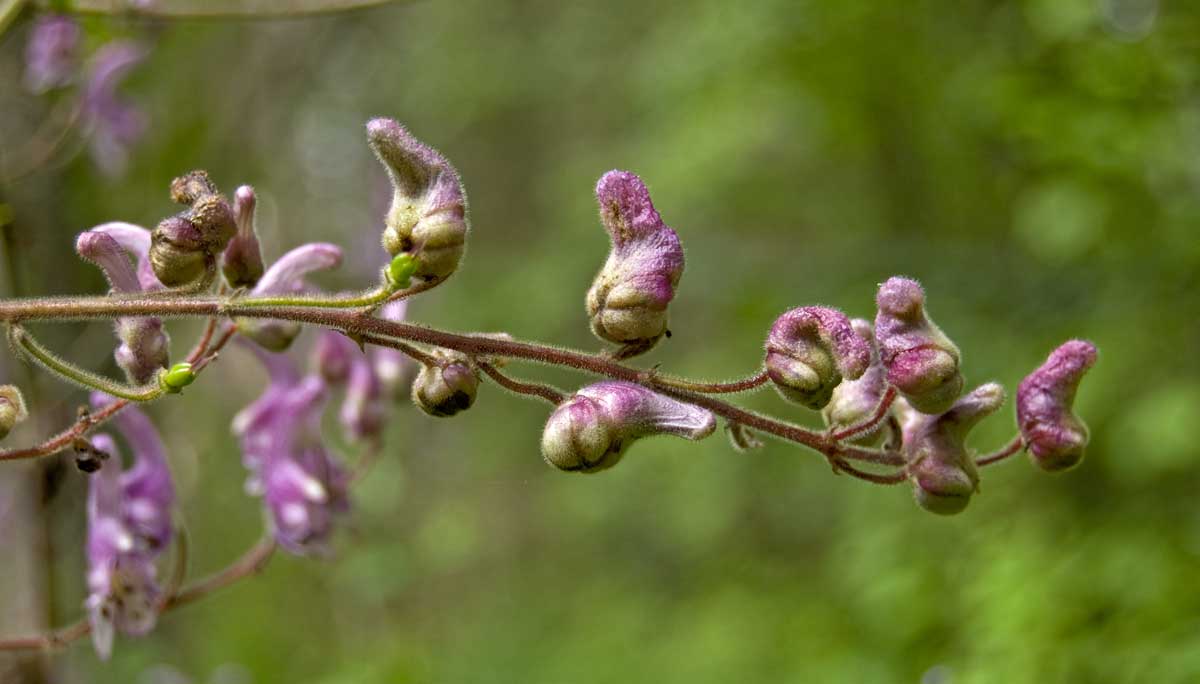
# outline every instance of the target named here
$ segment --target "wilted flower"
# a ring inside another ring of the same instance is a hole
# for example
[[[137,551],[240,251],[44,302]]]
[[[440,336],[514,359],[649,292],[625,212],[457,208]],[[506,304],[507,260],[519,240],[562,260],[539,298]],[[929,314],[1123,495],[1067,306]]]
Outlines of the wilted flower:
[[[335,268],[342,263],[342,251],[338,246],[327,243],[307,243],[286,253],[274,262],[250,292],[250,296],[285,295],[299,294],[307,289],[304,279],[310,272]],[[301,326],[294,322],[261,319],[241,318],[237,320],[238,329],[245,336],[267,349],[278,352],[286,349],[300,332]]]
[[[78,24],[68,16],[56,14],[42,14],[35,19],[26,45],[24,82],[26,87],[35,94],[41,94],[50,90],[70,84],[76,77],[79,69],[79,50],[82,32]]]
[[[28,413],[22,394],[15,385],[2,385],[0,389],[0,439],[5,438],[16,425],[27,419]]]
[[[959,369],[960,351],[928,316],[925,307],[925,293],[917,281],[901,277],[892,277],[880,286],[877,296],[878,313],[875,322],[875,334],[882,363],[888,370],[888,379],[916,410],[929,414],[938,414],[948,410],[963,390],[964,380]]]
[[[204,170],[196,170],[173,180],[170,188],[173,201],[190,206],[187,210],[163,220],[153,231],[150,258],[154,272],[162,283],[171,287],[189,284],[197,281],[216,268],[216,259],[237,232],[234,212],[227,199],[219,192]]]
[[[826,307],[808,306],[787,311],[776,319],[767,338],[765,364],[770,378],[783,397],[817,411],[828,404],[834,390],[845,378],[853,380],[862,376],[871,362],[871,349],[868,341],[857,334],[846,316],[838,310]]]
[[[253,287],[263,275],[264,269],[260,246],[255,227],[255,217],[256,197],[253,187],[244,184],[235,191],[233,208],[237,231],[229,242],[222,255],[222,270],[226,280],[232,287]]]
[[[169,363],[169,338],[159,317],[125,317],[117,320],[115,327],[116,336],[121,342],[114,354],[116,361],[133,383],[146,384]],[[116,230],[93,229],[82,233],[77,237],[76,250],[80,255],[100,268],[115,291],[127,293],[143,292],[143,285],[130,259],[131,255],[140,262],[147,258],[145,252],[131,254],[113,235],[122,233],[135,248],[148,247],[148,238],[144,243],[131,237],[140,227],[126,225]]]
[[[823,410],[823,416],[827,425],[835,430],[847,428],[865,421],[871,416],[886,392],[888,387],[887,372],[880,361],[872,324],[864,319],[852,319],[851,325],[859,337],[869,342],[871,351],[871,363],[859,379],[843,381],[834,388],[829,402]],[[875,440],[877,432],[869,432],[853,440],[860,443],[868,443]]]
[[[327,550],[335,516],[348,510],[347,488],[349,476],[327,450],[321,435],[320,418],[328,393],[319,376],[300,378],[291,361],[282,355],[268,353],[249,345],[268,368],[270,382],[261,397],[236,416],[233,427],[241,442],[244,463],[251,471],[246,490],[264,498],[275,539],[285,550],[300,555],[321,554]]]
[[[414,278],[443,280],[455,271],[463,255],[468,228],[465,191],[457,172],[447,159],[435,150],[419,141],[397,122],[386,118],[376,118],[367,123],[368,142],[379,160],[386,168],[394,189],[391,205],[385,219],[386,227],[382,238],[385,249],[394,256],[404,253],[412,254],[415,262]]]
[[[684,253],[677,234],[664,223],[652,203],[647,189],[639,177],[632,173],[611,170],[599,179],[596,189],[602,223],[610,236],[612,247],[608,259],[591,286],[586,300],[592,331],[603,339],[625,345],[622,355],[630,356],[650,348],[667,332],[667,309],[684,270]]]
[[[172,535],[171,511],[176,497],[161,440],[146,416],[133,407],[127,407],[117,418],[119,428],[134,451],[134,465],[122,473],[120,456],[111,437],[101,434],[92,438],[92,447],[106,456],[90,480],[87,514],[88,518],[87,558],[89,595],[86,601],[94,644],[98,654],[105,659],[110,655],[115,631],[135,636],[146,634],[155,626],[161,591],[157,582],[155,560],[168,545]],[[113,400],[105,395],[93,394],[92,405],[101,407]]]
[[[542,438],[542,451],[546,462],[561,470],[591,473],[611,467],[619,461],[631,443],[642,437],[660,434],[669,434],[695,440],[707,437],[715,430],[715,418],[709,411],[662,395],[636,384],[620,381],[602,381],[585,387],[561,403],[549,417]]]
[[[995,412],[1003,403],[1005,395],[1003,387],[995,383],[988,383],[959,398],[949,410],[939,415],[930,415],[912,411],[904,412],[904,403],[900,404],[903,432],[903,450],[917,503],[926,510],[943,515],[955,514],[964,510],[977,487],[979,479],[975,463],[965,444],[968,432],[983,418]]]
[[[82,116],[90,134],[89,138],[92,158],[102,172],[113,177],[123,173],[128,163],[129,147],[141,137],[147,125],[146,116],[142,111],[120,99],[116,90],[128,72],[147,57],[147,50],[133,42],[115,41],[101,47],[92,57],[83,97]]]
[[[1096,362],[1098,355],[1097,349],[1092,343],[1081,340],[1070,340],[1054,350],[1043,364],[1020,383],[1017,393],[1017,412],[1018,424],[1026,447],[1035,463],[1045,470],[1054,471],[1070,468],[1082,460],[1089,435],[1088,427],[1072,410],[1077,389],[1083,376]]]

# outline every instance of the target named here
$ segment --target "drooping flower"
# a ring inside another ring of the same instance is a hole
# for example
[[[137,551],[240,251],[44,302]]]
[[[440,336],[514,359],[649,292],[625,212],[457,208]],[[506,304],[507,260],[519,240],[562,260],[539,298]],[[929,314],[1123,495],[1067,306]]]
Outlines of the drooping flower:
[[[822,413],[827,425],[836,430],[850,427],[868,419],[879,404],[887,390],[887,369],[882,365],[874,339],[874,331],[871,323],[863,319],[852,319],[851,324],[858,336],[869,342],[871,351],[871,363],[859,379],[844,381],[834,388],[829,402],[824,408]],[[859,443],[869,443],[875,441],[878,431],[872,431],[855,439]]]
[[[338,246],[327,243],[309,243],[292,249],[271,264],[251,292],[250,296],[283,295],[292,295],[304,292],[307,288],[304,278],[311,272],[335,268],[342,263],[342,251]],[[239,331],[245,336],[267,349],[274,351],[286,350],[301,330],[299,323],[263,319],[239,318],[237,324]]]
[[[888,379],[916,410],[928,414],[939,414],[949,409],[962,391],[965,382],[960,370],[960,351],[926,314],[924,290],[916,280],[894,276],[880,286],[876,299],[878,310],[875,322],[875,334],[882,363],[888,370]]]
[[[380,346],[373,346],[368,349],[368,356],[371,361],[376,376],[381,383],[384,395],[388,397],[397,397],[401,392],[401,385],[412,364],[408,357],[398,350]],[[384,305],[377,313],[378,317],[386,320],[400,322],[404,320],[407,312],[407,300],[398,300]]]
[[[134,237],[141,228],[127,224],[108,224],[79,234],[75,249],[84,258],[100,268],[115,291],[127,293],[143,292],[143,282],[130,259],[131,255],[142,263],[146,258],[146,252],[129,251],[114,235],[122,235],[135,250],[148,246],[148,239],[143,243]],[[120,344],[113,355],[132,383],[146,384],[169,363],[169,338],[159,317],[125,317],[116,321],[115,332]]]
[[[906,409],[906,404],[898,399],[903,431],[903,451],[908,467],[909,478],[914,486],[914,496],[921,507],[936,514],[949,515],[963,511],[978,486],[979,479],[975,463],[965,444],[967,434],[980,420],[996,411],[1003,403],[1005,396],[1003,387],[995,383],[988,383],[961,397],[944,414],[930,415]]]
[[[145,113],[120,98],[116,90],[129,72],[147,56],[148,51],[140,45],[126,41],[113,41],[103,46],[92,56],[83,95],[82,110],[83,121],[89,130],[89,141],[92,158],[100,170],[111,177],[121,175],[127,167],[130,147],[142,136],[147,126],[147,119]]]
[[[58,14],[42,14],[35,19],[26,45],[24,81],[26,88],[35,94],[41,94],[55,88],[69,85],[78,75],[82,32],[78,24],[70,17]]]
[[[828,404],[835,388],[846,379],[852,380],[860,378],[869,366],[871,359],[871,347],[867,340],[858,335],[845,315],[836,309],[818,306],[806,306],[787,311],[776,319],[767,338],[765,364],[770,378],[783,397],[815,410],[822,409]]]
[[[330,330],[320,332],[314,347],[313,357],[317,372],[327,384],[338,386],[345,385],[345,394],[339,413],[339,419],[345,436],[352,442],[377,438],[384,427],[383,385],[377,376],[373,365],[364,350],[343,334]]]
[[[630,445],[639,438],[661,434],[668,434],[696,440],[706,437],[715,430],[715,418],[709,411],[656,393],[640,385],[621,381],[602,381],[582,388],[559,405],[547,420],[542,439],[542,452],[547,463],[562,470],[589,473],[607,469],[619,462]]]
[[[1049,471],[1059,471],[1075,466],[1082,460],[1089,435],[1088,427],[1073,411],[1073,403],[1080,381],[1098,359],[1097,348],[1090,342],[1082,340],[1071,340],[1056,348],[1043,364],[1020,383],[1017,393],[1017,419],[1024,443],[1033,461],[1040,467]]]
[[[134,407],[128,407],[116,417],[118,427],[134,451],[133,467],[122,472],[120,455],[111,437],[102,433],[92,438],[92,448],[106,456],[90,479],[87,513],[88,521],[87,553],[89,594],[86,600],[94,645],[101,659],[110,657],[115,632],[136,636],[148,633],[155,625],[161,596],[155,561],[171,542],[173,528],[171,516],[175,493],[161,440],[147,417]],[[113,398],[94,392],[91,403],[98,408],[107,405]]]
[[[324,382],[316,375],[301,378],[290,359],[249,345],[268,368],[270,382],[261,397],[235,417],[234,430],[241,440],[244,463],[251,472],[246,488],[250,493],[263,496],[274,537],[281,547],[298,556],[326,553],[336,516],[348,510],[348,474],[327,450],[321,434],[320,419],[328,394]]]
[[[456,170],[444,156],[415,138],[398,122],[385,118],[376,118],[367,123],[368,142],[386,170],[393,185],[392,202],[385,218],[385,230],[382,237],[384,247],[393,257],[403,253],[411,254],[415,263],[414,278],[443,280],[455,271],[464,253],[468,224],[465,191]]]
[[[592,330],[600,338],[624,345],[623,356],[631,356],[651,348],[667,331],[667,309],[684,270],[684,254],[676,232],[665,224],[654,207],[647,189],[639,177],[630,172],[610,171],[600,178],[596,188],[601,220],[611,239],[612,248],[605,264],[596,277],[588,293],[586,302]]]

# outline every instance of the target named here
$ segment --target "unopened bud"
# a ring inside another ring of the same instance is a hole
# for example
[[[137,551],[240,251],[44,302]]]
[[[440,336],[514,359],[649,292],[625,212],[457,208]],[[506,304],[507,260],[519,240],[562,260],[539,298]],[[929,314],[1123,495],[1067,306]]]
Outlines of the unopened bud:
[[[185,205],[191,205],[202,197],[219,193],[215,185],[204,170],[194,170],[182,176],[173,179],[170,185],[170,195],[173,202]]]
[[[149,382],[161,369],[166,368],[169,362],[169,337],[160,318],[155,317],[124,318],[117,321],[116,332],[121,343],[113,354],[117,363],[133,383],[142,384]]]
[[[439,152],[415,139],[403,126],[391,119],[375,118],[367,123],[368,142],[379,160],[386,168],[394,189],[391,205],[385,219],[385,230],[382,238],[384,247],[394,256],[404,253],[411,255],[415,263],[411,276],[425,279],[443,280],[456,270],[464,251],[468,226],[465,191],[456,170]]]
[[[834,388],[829,402],[823,410],[823,416],[827,425],[835,430],[842,429],[861,423],[870,418],[887,390],[887,371],[881,364],[874,338],[873,327],[870,322],[862,319],[852,319],[851,324],[858,336],[867,341],[871,349],[871,363],[860,378],[853,380],[845,380]],[[855,443],[873,443],[878,436],[878,431],[873,431],[854,439]]]
[[[228,244],[222,256],[222,271],[227,282],[233,287],[252,288],[265,273],[260,244],[255,229],[255,217],[256,197],[253,187],[244,184],[235,192],[233,209],[237,231]]]
[[[612,467],[621,459],[631,443],[642,437],[661,434],[669,434],[695,440],[707,437],[716,429],[715,419],[709,411],[656,393],[640,385],[619,381],[603,381],[585,387],[561,403],[549,417],[542,436],[542,452],[547,463],[564,471],[592,473]]]
[[[765,364],[770,378],[783,397],[812,409],[819,410],[828,404],[834,390],[844,379],[860,378],[871,363],[871,351],[868,341],[857,334],[846,316],[836,309],[816,306],[792,309],[777,318],[767,339]]]
[[[967,434],[983,418],[995,412],[1003,403],[1005,394],[1003,388],[995,383],[988,383],[959,398],[948,411],[936,416],[914,412],[905,416],[903,450],[917,503],[926,510],[941,515],[955,514],[965,509],[978,486],[979,479],[974,460],[965,445]]]
[[[150,261],[156,275],[161,282],[170,287],[188,284],[198,279],[216,263],[217,255],[223,251],[237,231],[233,210],[224,196],[220,195],[204,171],[194,171],[173,181],[171,187],[171,197],[175,202],[191,205],[189,210],[164,220],[153,231],[150,252]]]
[[[950,408],[963,389],[964,381],[959,368],[960,360],[959,350],[928,316],[925,307],[925,293],[917,281],[901,277],[892,277],[880,286],[877,296],[878,311],[875,323],[875,334],[882,362],[888,373],[887,378],[917,411],[928,414],[939,414]]]
[[[175,287],[195,281],[205,273],[210,257],[205,250],[205,244],[198,228],[190,221],[182,216],[176,215],[163,220],[153,231],[150,252],[150,262],[156,276],[167,287]]]
[[[193,383],[195,379],[195,374],[192,364],[185,362],[174,364],[170,369],[161,372],[159,375],[159,382],[161,387],[168,393],[180,393],[183,388]]]
[[[28,414],[22,393],[15,385],[2,385],[0,389],[0,439],[5,438],[16,425],[27,419]]]
[[[639,177],[632,173],[621,171],[610,171],[600,178],[596,188],[601,220],[610,237],[612,246],[608,259],[596,277],[587,295],[586,302],[592,330],[600,338],[627,346],[629,355],[650,349],[667,331],[668,316],[667,309],[684,270],[684,254],[676,232],[664,223],[652,203],[647,189]]]
[[[1074,399],[1081,379],[1095,363],[1098,357],[1097,349],[1092,343],[1081,340],[1070,340],[1054,350],[1043,364],[1020,383],[1017,393],[1017,420],[1025,446],[1035,464],[1048,471],[1058,471],[1073,467],[1082,460],[1089,435],[1088,427],[1073,411]]]
[[[475,400],[480,379],[477,371],[464,361],[446,361],[440,365],[423,365],[412,385],[412,395],[414,403],[423,411],[431,416],[440,417],[452,416],[471,407]]]

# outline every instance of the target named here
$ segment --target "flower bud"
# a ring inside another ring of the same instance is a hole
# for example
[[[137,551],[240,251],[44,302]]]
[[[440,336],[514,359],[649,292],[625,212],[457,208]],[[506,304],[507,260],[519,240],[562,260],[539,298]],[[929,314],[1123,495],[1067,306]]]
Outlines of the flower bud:
[[[1020,383],[1017,393],[1017,421],[1025,446],[1035,464],[1047,471],[1058,471],[1073,467],[1082,460],[1089,435],[1087,425],[1072,412],[1076,391],[1083,376],[1096,362],[1098,355],[1096,347],[1088,341],[1070,340],[1054,350],[1043,364]]]
[[[367,123],[368,140],[372,149],[387,171],[394,189],[391,205],[385,218],[385,230],[382,238],[385,249],[394,256],[404,253],[412,255],[415,263],[412,275],[419,278],[443,280],[455,271],[463,254],[468,227],[465,192],[457,172],[447,159],[435,150],[415,139],[403,126],[391,119],[375,118]]]
[[[601,220],[610,237],[612,246],[608,259],[596,277],[587,295],[586,302],[592,330],[599,338],[625,345],[628,356],[648,350],[666,333],[668,320],[667,309],[684,270],[684,255],[677,234],[664,223],[652,203],[647,189],[639,177],[632,173],[621,171],[610,171],[600,178],[596,188]]]
[[[414,403],[424,412],[434,417],[449,417],[471,407],[474,403],[480,378],[477,371],[464,360],[450,360],[455,358],[443,353],[434,352],[444,362],[440,365],[423,365],[412,385],[412,395]]]
[[[174,365],[169,369],[159,374],[159,382],[161,387],[168,393],[176,394],[181,392],[183,388],[193,383],[195,379],[195,374],[192,363],[182,362]]]
[[[877,296],[878,311],[875,323],[875,334],[882,363],[887,370],[887,378],[917,411],[928,414],[939,414],[950,408],[963,389],[964,381],[959,369],[960,351],[927,315],[924,305],[926,295],[917,281],[901,277],[892,277],[880,286]]]
[[[995,412],[1003,403],[1005,394],[1002,386],[995,383],[988,383],[959,398],[948,411],[937,416],[902,410],[904,436],[902,449],[908,466],[909,479],[913,482],[915,499],[922,508],[940,515],[955,514],[965,509],[973,493],[977,490],[979,478],[973,458],[966,448],[965,440],[969,431],[983,418]]]
[[[223,251],[237,231],[233,210],[224,196],[218,194],[215,186],[204,171],[195,171],[173,180],[171,186],[171,198],[178,203],[190,205],[190,210],[164,220],[153,230],[150,251],[150,262],[158,279],[169,287],[189,284],[200,278],[215,264],[216,256]]]
[[[233,209],[237,231],[222,254],[222,271],[227,282],[233,287],[250,288],[257,284],[264,271],[264,267],[261,250],[254,223],[256,202],[256,197],[253,187],[244,184],[235,192]]]
[[[16,425],[27,419],[28,414],[22,393],[15,385],[2,385],[0,389],[0,439],[5,438]]]
[[[839,310],[817,306],[810,306],[789,310],[776,319],[767,338],[765,363],[769,377],[783,397],[812,409],[818,410],[828,405],[834,389],[846,378],[857,379],[863,375],[872,360],[870,344],[855,332],[848,318]]]
[[[835,430],[847,428],[860,423],[871,417],[887,390],[887,370],[882,366],[874,339],[874,331],[871,323],[863,319],[852,319],[851,325],[858,336],[869,343],[871,355],[870,364],[862,376],[857,379],[844,381],[834,388],[830,401],[823,410],[823,417],[827,426]],[[856,443],[863,444],[874,443],[879,432],[873,431],[852,440]]]
[[[561,403],[549,417],[542,438],[542,452],[547,463],[562,470],[589,473],[607,469],[619,461],[631,443],[640,438],[660,434],[670,434],[697,441],[711,434],[716,428],[715,418],[709,411],[656,393],[640,385],[621,381],[603,381],[585,387]]]

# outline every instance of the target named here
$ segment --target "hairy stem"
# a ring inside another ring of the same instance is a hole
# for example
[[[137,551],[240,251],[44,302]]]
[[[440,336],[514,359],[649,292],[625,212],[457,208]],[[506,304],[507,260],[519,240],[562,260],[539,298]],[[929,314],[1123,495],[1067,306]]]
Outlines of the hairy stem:
[[[552,404],[556,405],[562,402],[565,397],[564,393],[548,385],[524,382],[508,377],[491,364],[479,362],[478,367],[495,382],[505,388],[516,393],[542,398]]]
[[[165,391],[158,382],[152,382],[146,385],[134,386],[114,381],[106,377],[81,368],[59,357],[43,346],[24,328],[14,325],[9,328],[9,340],[32,359],[51,372],[67,380],[116,397],[138,402],[151,401],[161,396]]]
[[[996,451],[976,459],[976,465],[981,467],[993,464],[1006,459],[1020,452],[1023,447],[1022,436],[1019,434],[1012,438],[1008,444]]]

